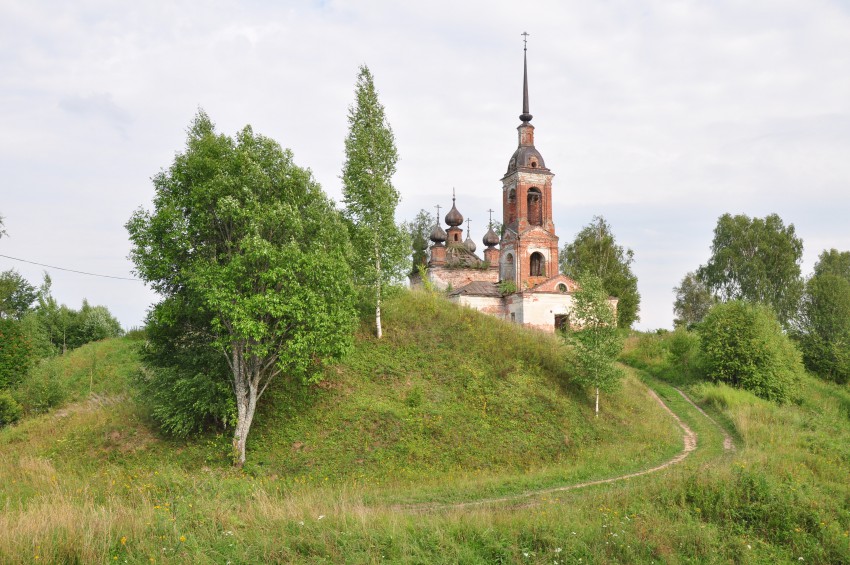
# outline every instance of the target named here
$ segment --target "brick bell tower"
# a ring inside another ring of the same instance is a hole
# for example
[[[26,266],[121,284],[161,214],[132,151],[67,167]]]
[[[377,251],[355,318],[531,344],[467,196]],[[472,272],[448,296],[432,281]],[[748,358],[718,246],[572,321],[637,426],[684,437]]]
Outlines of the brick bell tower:
[[[510,159],[506,175],[502,178],[503,192],[503,219],[504,231],[500,244],[500,280],[515,282],[518,292],[530,288],[558,274],[558,239],[552,219],[552,179],[554,175],[545,165],[542,155],[534,146],[534,127],[530,123],[527,71],[527,45],[524,45],[523,104],[522,113],[519,117],[522,123],[518,127],[519,146]]]

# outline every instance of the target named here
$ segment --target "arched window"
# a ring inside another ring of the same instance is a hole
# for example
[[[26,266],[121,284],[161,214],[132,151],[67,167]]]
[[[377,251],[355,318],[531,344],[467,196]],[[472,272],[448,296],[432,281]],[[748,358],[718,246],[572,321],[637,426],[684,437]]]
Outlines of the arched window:
[[[516,219],[516,190],[512,188],[507,192],[506,211],[507,223],[509,224],[513,223]]]
[[[540,277],[546,275],[545,266],[545,259],[543,255],[539,252],[533,252],[530,257],[530,264],[529,275],[533,277]]]
[[[542,225],[542,195],[539,189],[535,188],[529,188],[527,195],[527,219],[531,225]]]
[[[507,281],[514,281],[515,277],[514,257],[511,253],[507,253],[505,257],[503,267],[502,280]]]
[[[559,283],[556,288],[558,292],[563,293],[567,293],[568,291],[567,285],[563,283]]]

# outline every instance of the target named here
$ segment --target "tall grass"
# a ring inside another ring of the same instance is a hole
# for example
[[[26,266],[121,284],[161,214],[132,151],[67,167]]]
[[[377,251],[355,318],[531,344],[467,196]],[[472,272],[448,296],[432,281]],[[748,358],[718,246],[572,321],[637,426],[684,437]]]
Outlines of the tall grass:
[[[386,340],[374,340],[364,332],[351,359],[330,369],[324,385],[307,389],[282,382],[258,419],[257,438],[250,448],[256,463],[244,471],[234,470],[221,454],[229,438],[212,434],[181,443],[158,436],[130,395],[87,395],[84,379],[67,382],[79,400],[0,431],[0,563],[48,562],[215,563],[305,562],[314,563],[713,563],[850,563],[850,421],[845,410],[846,389],[807,379],[799,403],[779,407],[717,384],[690,388],[696,400],[734,427],[741,441],[735,453],[724,452],[721,431],[664,382],[641,375],[699,436],[697,451],[680,464],[658,473],[585,489],[517,499],[504,503],[458,508],[443,503],[625,472],[681,450],[681,435],[633,375],[603,404],[604,414],[596,421],[585,393],[568,387],[557,343],[425,297],[405,296],[388,305]],[[498,438],[525,424],[522,434],[540,436],[516,447]],[[559,430],[556,455],[545,447],[555,441],[546,430]],[[493,350],[510,343],[514,359]],[[465,429],[457,414],[464,414],[475,423]]]

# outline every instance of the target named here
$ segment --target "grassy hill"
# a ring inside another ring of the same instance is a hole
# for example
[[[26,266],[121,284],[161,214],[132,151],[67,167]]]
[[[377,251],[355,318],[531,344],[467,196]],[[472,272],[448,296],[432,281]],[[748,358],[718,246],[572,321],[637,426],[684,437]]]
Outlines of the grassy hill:
[[[850,399],[845,390],[811,380],[799,405],[777,407],[740,392],[694,384],[689,391],[738,436],[739,447],[733,455],[722,449],[722,430],[686,402],[670,385],[632,371],[619,392],[603,397],[601,418],[594,418],[589,396],[569,385],[569,362],[557,339],[524,330],[422,293],[403,293],[387,302],[385,339],[378,341],[363,330],[351,355],[328,370],[324,382],[307,387],[282,380],[265,396],[248,444],[249,465],[241,472],[229,466],[229,432],[178,441],[159,436],[132,390],[129,377],[138,367],[135,342],[126,338],[92,344],[41,366],[27,384],[35,392],[59,387],[67,403],[0,431],[0,562],[328,562],[523,562],[770,562],[794,560],[823,563],[849,561],[850,493],[846,478],[850,462]],[[681,451],[681,430],[649,395],[642,378],[699,434],[699,449],[680,466],[623,482],[472,507],[455,507],[450,504],[618,475],[653,466]]]

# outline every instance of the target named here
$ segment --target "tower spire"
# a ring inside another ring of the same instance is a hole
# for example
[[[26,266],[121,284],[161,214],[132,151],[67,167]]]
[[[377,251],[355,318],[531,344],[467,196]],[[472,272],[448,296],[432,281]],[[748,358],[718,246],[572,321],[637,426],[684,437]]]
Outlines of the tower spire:
[[[531,122],[532,116],[529,112],[528,79],[527,81],[527,38],[530,34],[524,32],[522,33],[524,44],[524,57],[523,80],[523,102],[522,113],[519,117],[523,123]]]

